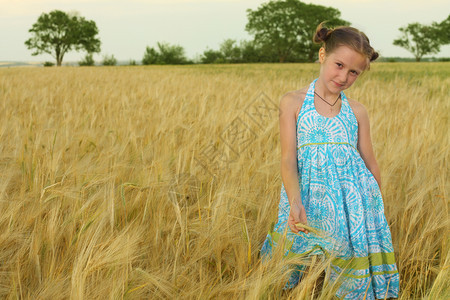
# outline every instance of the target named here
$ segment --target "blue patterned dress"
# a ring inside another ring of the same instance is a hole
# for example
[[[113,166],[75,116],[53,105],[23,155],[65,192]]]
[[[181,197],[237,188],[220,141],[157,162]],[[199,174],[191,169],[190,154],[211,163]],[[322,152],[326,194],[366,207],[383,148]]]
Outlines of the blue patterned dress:
[[[300,231],[298,235],[294,234],[286,223],[291,209],[284,186],[282,183],[278,211],[278,221],[268,234],[261,249],[261,258],[271,257],[272,248],[277,246],[279,240],[286,234],[285,247],[285,257],[317,255],[321,258],[333,256],[329,277],[332,282],[342,273],[343,280],[335,296],[343,299],[363,299],[365,294],[367,300],[378,298],[397,298],[399,291],[399,275],[395,259],[390,230],[385,217],[383,200],[378,184],[373,175],[367,168],[357,148],[358,123],[345,95],[341,92],[342,105],[339,114],[331,118],[320,115],[314,107],[314,97],[315,79],[310,85],[297,120],[297,159],[302,202],[306,210],[308,225],[319,230],[318,234],[311,232],[307,234]],[[283,289],[295,287],[306,269],[306,265],[297,265]]]

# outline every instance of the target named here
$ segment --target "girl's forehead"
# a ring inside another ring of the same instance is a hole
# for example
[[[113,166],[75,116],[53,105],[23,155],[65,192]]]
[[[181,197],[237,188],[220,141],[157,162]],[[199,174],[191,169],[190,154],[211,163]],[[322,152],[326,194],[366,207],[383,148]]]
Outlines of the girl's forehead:
[[[369,59],[362,54],[345,45],[340,45],[342,46],[337,47],[329,56],[334,59],[339,60],[350,67],[359,69],[361,71],[365,69],[367,65]]]

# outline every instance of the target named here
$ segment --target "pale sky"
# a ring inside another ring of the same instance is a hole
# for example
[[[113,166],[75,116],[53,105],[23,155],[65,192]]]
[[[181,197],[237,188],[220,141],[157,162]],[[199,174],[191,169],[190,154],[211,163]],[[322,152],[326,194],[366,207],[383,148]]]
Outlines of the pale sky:
[[[117,59],[126,61],[133,59],[140,63],[147,46],[156,47],[157,42],[166,42],[183,46],[187,57],[194,58],[208,48],[217,50],[224,39],[247,40],[253,38],[244,30],[247,22],[246,8],[255,9],[268,0],[147,0],[0,0],[0,61],[54,61],[49,54],[31,56],[32,51],[27,49],[24,43],[31,35],[28,31],[42,13],[57,9],[65,11],[76,11],[86,19],[95,21],[99,30],[99,37],[102,43],[101,53],[93,55],[96,61],[100,61],[105,54],[114,55]],[[316,0],[304,2],[337,8],[341,13],[341,18],[350,22],[355,27],[365,32],[374,48],[383,56],[391,56],[414,57],[410,53],[402,48],[392,45],[392,41],[400,36],[398,28],[413,22],[429,24],[434,21],[440,22],[450,14],[450,1],[446,0]],[[69,52],[64,58],[63,62],[78,61],[84,57],[85,52]],[[441,48],[441,52],[437,56],[450,56],[450,44]]]

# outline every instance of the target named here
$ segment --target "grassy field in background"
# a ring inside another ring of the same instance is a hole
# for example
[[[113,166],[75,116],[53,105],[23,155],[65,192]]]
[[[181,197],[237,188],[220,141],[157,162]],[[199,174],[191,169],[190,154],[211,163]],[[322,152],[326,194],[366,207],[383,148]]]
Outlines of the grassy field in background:
[[[281,183],[280,164],[281,157],[277,105],[283,93],[306,86],[319,74],[319,64],[252,64],[248,65],[220,65],[108,67],[11,68],[0,69],[0,247],[0,299],[23,299],[206,299],[229,298],[252,299],[285,299],[299,297],[329,300],[335,285],[319,290],[313,287],[322,265],[317,265],[292,292],[280,292],[287,278],[283,270],[291,261],[281,258],[281,249],[268,266],[261,264],[258,254],[271,224],[276,221]],[[374,150],[380,168],[385,212],[391,230],[400,276],[400,299],[445,299],[449,292],[449,159],[450,63],[375,63],[345,94],[368,108]]]

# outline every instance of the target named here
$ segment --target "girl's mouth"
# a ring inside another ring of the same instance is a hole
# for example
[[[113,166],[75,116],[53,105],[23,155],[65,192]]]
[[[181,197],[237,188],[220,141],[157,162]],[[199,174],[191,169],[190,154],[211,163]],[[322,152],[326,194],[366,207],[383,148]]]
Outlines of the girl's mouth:
[[[333,81],[333,82],[337,87],[341,87],[344,86]]]

